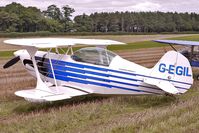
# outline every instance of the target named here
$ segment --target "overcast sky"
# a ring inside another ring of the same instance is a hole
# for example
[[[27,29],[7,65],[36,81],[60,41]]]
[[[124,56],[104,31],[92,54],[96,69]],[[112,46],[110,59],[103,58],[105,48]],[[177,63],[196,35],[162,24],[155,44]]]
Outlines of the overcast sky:
[[[58,7],[62,7],[64,5],[69,5],[69,6],[74,8],[76,12],[73,15],[73,16],[84,13],[89,14],[95,12],[104,12],[125,11],[161,11],[166,12],[168,11],[173,12],[177,11],[178,12],[194,12],[199,13],[199,0],[109,0],[111,1],[105,0],[55,0],[6,0],[0,0],[0,6],[4,6],[11,3],[11,2],[15,2],[20,3],[25,6],[36,6],[36,7],[41,9],[42,10],[46,10],[46,8],[50,5],[54,4],[58,6]]]

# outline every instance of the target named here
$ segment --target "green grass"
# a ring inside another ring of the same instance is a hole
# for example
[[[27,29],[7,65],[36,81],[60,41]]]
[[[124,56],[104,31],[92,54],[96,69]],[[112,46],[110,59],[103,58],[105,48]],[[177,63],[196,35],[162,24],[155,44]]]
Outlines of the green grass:
[[[124,50],[137,49],[146,48],[161,47],[169,46],[168,44],[164,44],[158,43],[151,41],[144,41],[142,42],[129,43],[126,45],[122,45],[108,46],[108,49],[115,51],[118,50]],[[199,41],[199,35],[197,34],[195,35],[187,36],[183,37],[169,38],[167,39],[178,40],[188,40],[195,41]]]
[[[198,123],[199,117],[199,102],[198,104],[199,97],[198,95],[193,96],[192,93],[197,93],[197,95],[199,90],[194,88],[194,92],[193,91],[183,95],[182,97],[178,97],[178,100],[176,100],[170,104],[170,105],[158,108],[152,108],[146,111],[143,115],[141,119],[137,119],[137,121],[128,122],[128,124],[120,125],[119,127],[119,125],[111,129],[110,132],[115,133],[121,133],[126,132],[130,133],[133,132],[152,133],[157,132],[164,132],[166,133],[170,132],[175,133],[183,133],[190,132],[197,133],[199,129]],[[133,116],[129,115],[129,119],[133,118],[131,117]],[[184,97],[189,97],[188,99]]]
[[[0,57],[9,57],[13,56],[13,52],[15,51],[0,51]]]
[[[35,37],[35,36],[39,37],[56,36],[91,36],[96,35],[94,36],[101,35],[149,35],[166,34],[164,35],[169,34],[198,34],[199,32],[195,31],[178,32],[161,32],[163,33],[152,32],[146,33],[148,32],[105,32],[107,33],[103,32],[55,32],[43,31],[39,31],[37,32],[0,32],[0,38],[5,38],[5,37],[9,38],[20,37]]]
[[[88,128],[89,127],[94,127],[99,125],[104,126],[109,123],[111,119],[115,119],[119,116],[126,115],[129,113],[134,113],[142,111],[153,107],[155,108],[164,106],[169,105],[175,100],[175,98],[162,96],[150,96],[152,97],[144,96],[137,96],[133,97],[126,97],[104,98],[90,98],[79,100],[78,102],[70,101],[66,101],[58,102],[50,104],[32,104],[21,100],[12,102],[5,102],[0,104],[1,111],[0,112],[1,118],[6,119],[0,122],[0,126],[1,132],[16,132],[14,131],[21,132],[77,132],[81,131],[84,132],[88,131],[91,132],[96,129]]]
[[[120,45],[108,46],[108,49],[111,50],[115,51],[120,50],[124,50],[137,49],[146,48],[161,47],[167,46],[167,45],[154,42],[150,41],[144,41],[142,42],[129,43],[126,45]]]
[[[55,32],[43,31],[39,31],[37,32],[0,32],[0,38],[6,38],[4,37],[8,38],[23,37],[36,37],[34,36],[40,37],[57,36],[91,36],[96,35],[94,36],[101,35],[156,35],[161,33],[152,32],[148,33],[144,32],[105,32],[107,33],[103,32]],[[189,32],[164,32],[160,34],[198,34],[198,32],[191,31]]]
[[[172,97],[168,96],[132,96],[110,97],[86,97],[74,99],[67,101],[67,100],[54,103],[44,104],[32,104],[23,100],[9,101],[0,103],[0,115],[2,120],[0,122],[0,132],[48,132],[68,132],[72,133],[81,132],[108,132],[116,133],[149,132],[183,132],[191,130],[198,129],[199,109],[199,94],[197,86],[198,82],[196,82],[193,90],[181,96]],[[198,95],[191,95],[195,93]]]
[[[170,38],[173,40],[186,40],[195,41],[199,41],[199,35],[198,34],[196,35],[188,36],[182,37]]]
[[[41,37],[58,36],[91,36],[95,35],[93,36],[104,35],[154,35],[159,34],[154,32],[152,33],[136,32],[106,32],[108,33],[102,32],[54,32],[44,31],[40,31],[38,32],[18,32],[2,33],[0,31],[0,38],[9,38],[26,37]],[[177,33],[180,34],[195,34],[199,32],[180,32],[182,33]],[[174,34],[173,32],[163,33],[164,34]]]

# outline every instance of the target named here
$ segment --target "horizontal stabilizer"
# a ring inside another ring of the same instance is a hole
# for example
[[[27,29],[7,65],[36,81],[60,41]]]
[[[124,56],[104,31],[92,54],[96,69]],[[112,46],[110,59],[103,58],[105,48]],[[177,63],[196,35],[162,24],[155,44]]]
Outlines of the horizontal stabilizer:
[[[162,81],[158,84],[157,85],[157,86],[166,92],[173,94],[179,94],[180,92],[177,88],[172,85],[169,81]]]
[[[34,102],[40,102],[55,101],[67,99],[69,99],[76,96],[79,96],[89,94],[86,92],[82,92],[84,91],[77,90],[73,88],[68,87],[58,86],[58,88],[54,87],[49,87],[49,91],[46,91],[38,89],[23,90],[15,92],[15,95],[25,98],[27,101]],[[56,92],[58,93],[55,93]]]
[[[148,84],[157,86],[158,87],[164,91],[171,94],[179,94],[180,92],[177,88],[172,85],[169,81],[166,81],[154,79],[147,78],[143,81]]]

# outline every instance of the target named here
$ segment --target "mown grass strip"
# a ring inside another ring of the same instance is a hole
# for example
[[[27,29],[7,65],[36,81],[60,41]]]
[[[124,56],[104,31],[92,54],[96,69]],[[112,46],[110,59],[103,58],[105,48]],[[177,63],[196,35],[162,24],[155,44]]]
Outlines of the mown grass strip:
[[[104,35],[155,35],[159,33],[152,33],[136,32],[106,32],[108,33],[102,32],[52,32],[44,31],[40,31],[38,32],[17,32],[5,33],[1,33],[0,31],[0,38],[4,38],[5,37],[9,38],[26,37],[41,37],[58,36],[91,36],[95,35],[93,36]],[[181,34],[195,34],[199,32],[180,32],[182,33],[178,33]],[[170,33],[164,33],[167,34],[172,34]]]
[[[150,41],[144,41],[142,42],[129,43],[126,45],[118,45],[108,46],[108,49],[113,51],[122,50],[137,49],[146,48],[161,47],[167,46],[167,45],[154,42]]]
[[[13,56],[13,52],[15,51],[0,51],[0,57],[9,57]]]
[[[114,51],[121,50],[136,49],[147,48],[160,47],[169,46],[168,44],[164,44],[158,43],[151,41],[143,41],[141,42],[129,43],[126,45],[118,45],[110,46],[107,48]],[[181,37],[169,38],[167,39],[176,40],[186,40],[195,41],[199,41],[199,36],[198,34],[196,35]]]
[[[164,35],[171,34],[198,34],[199,32],[195,31],[176,32],[164,32],[160,33],[154,32],[147,32],[149,33],[145,32],[55,32],[43,31],[40,31],[36,32],[7,32],[9,33],[4,32],[0,32],[0,38],[4,38],[5,37],[9,38],[24,37],[41,37],[58,36],[91,36],[95,35],[93,36],[104,35],[156,35],[160,34]]]
[[[199,41],[199,34],[195,35],[189,36],[180,37],[170,38],[172,40],[186,40],[195,41]]]

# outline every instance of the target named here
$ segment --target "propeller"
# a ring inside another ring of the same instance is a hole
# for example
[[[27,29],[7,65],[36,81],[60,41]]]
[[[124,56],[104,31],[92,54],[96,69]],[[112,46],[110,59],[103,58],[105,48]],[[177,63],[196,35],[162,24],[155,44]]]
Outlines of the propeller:
[[[13,65],[17,63],[20,59],[20,57],[18,56],[16,57],[15,57],[8,61],[3,67],[4,69],[8,68]]]

